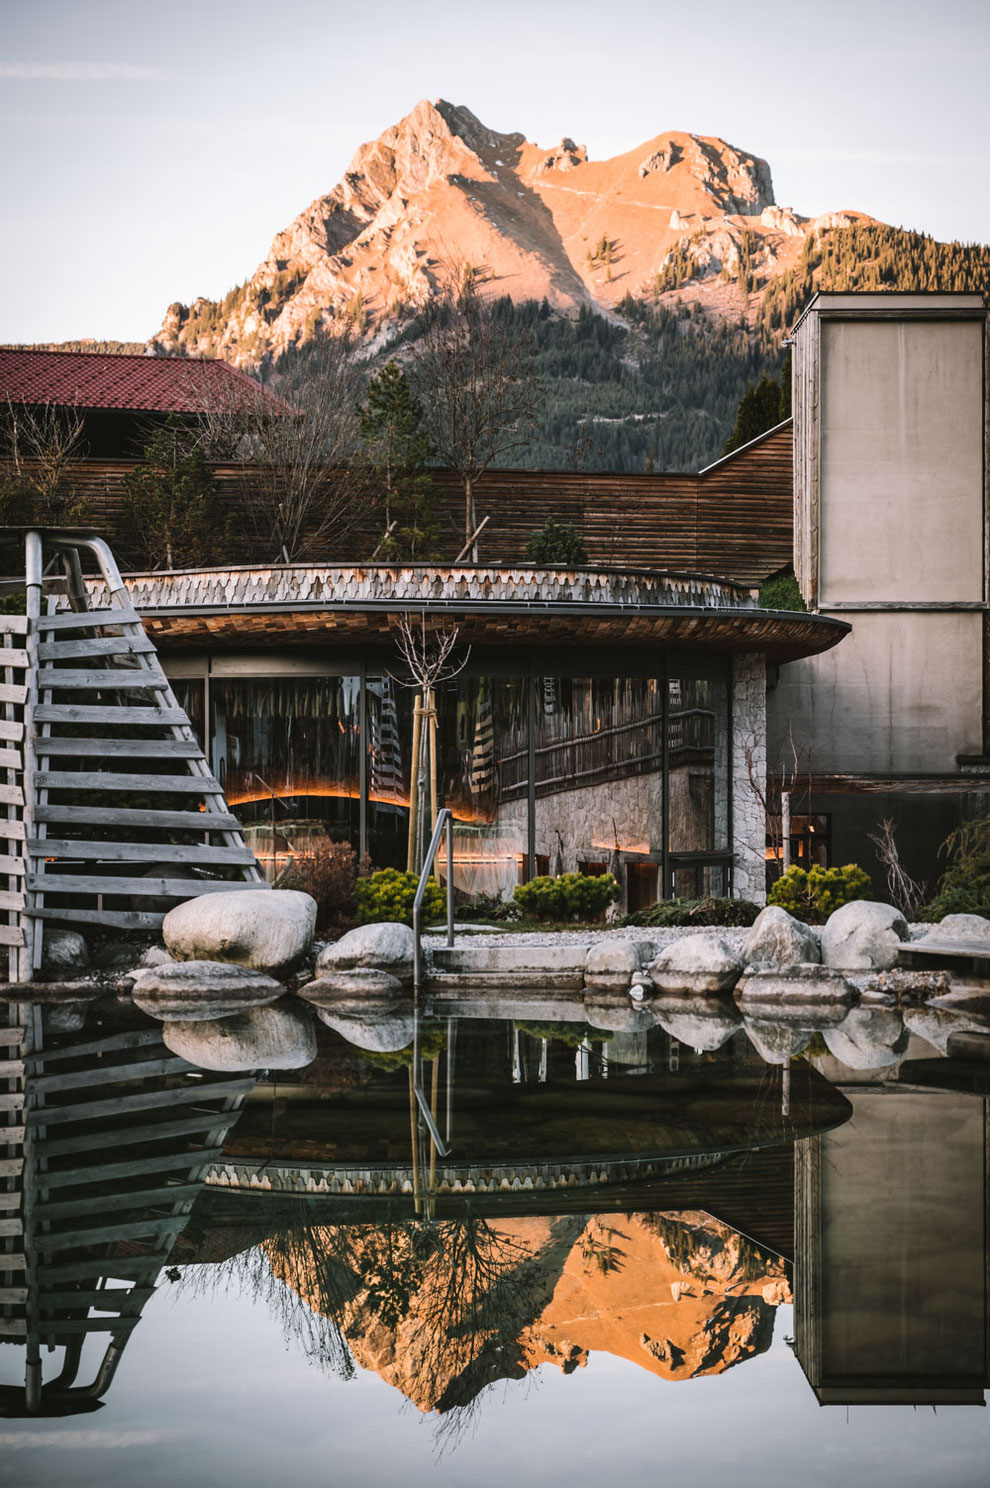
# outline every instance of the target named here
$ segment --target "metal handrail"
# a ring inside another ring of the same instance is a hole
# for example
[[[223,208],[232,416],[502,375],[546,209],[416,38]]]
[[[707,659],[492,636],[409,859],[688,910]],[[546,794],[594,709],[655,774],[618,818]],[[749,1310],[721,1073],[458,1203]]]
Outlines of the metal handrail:
[[[413,1067],[413,1090],[419,1110],[437,1154],[442,1157],[447,1156],[450,1149],[441,1137],[421,1083],[420,1032],[420,995],[422,980],[422,907],[428,882],[440,844],[441,835],[446,834],[446,907],[448,948],[454,945],[453,870],[453,813],[447,808],[442,808],[438,814],[417,887],[413,905],[412,925],[414,940],[413,964],[414,1030]],[[451,1114],[448,1108],[448,1142],[450,1137]]]
[[[439,847],[441,834],[446,830],[446,849],[447,867],[446,888],[447,910],[447,945],[451,948],[454,944],[453,875],[453,814],[447,807],[439,811],[420,876],[413,904],[412,926],[414,938],[413,983],[415,1000],[418,1005],[422,974],[422,958],[421,935],[422,907],[427,885]]]

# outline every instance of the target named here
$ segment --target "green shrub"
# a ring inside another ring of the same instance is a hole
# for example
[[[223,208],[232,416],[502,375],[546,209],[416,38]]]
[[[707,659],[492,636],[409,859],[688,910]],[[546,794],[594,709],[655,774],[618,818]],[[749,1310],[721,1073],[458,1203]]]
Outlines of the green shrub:
[[[388,867],[356,882],[354,893],[358,920],[362,923],[392,921],[412,925],[413,905],[418,883],[418,875]],[[428,880],[422,908],[423,922],[443,916],[446,901],[444,892],[433,877]]]
[[[747,927],[752,925],[760,911],[757,905],[747,900],[709,896],[698,900],[673,899],[659,902],[624,918],[623,925],[657,928],[698,925]]]
[[[811,923],[822,923],[833,912],[848,902],[870,898],[872,890],[871,879],[857,864],[847,864],[841,867],[823,868],[817,865],[808,870],[792,865],[772,887],[768,894],[768,903],[783,908],[796,917]]]
[[[990,817],[964,824],[949,835],[939,849],[939,856],[948,859],[948,866],[939,883],[937,894],[920,916],[924,920],[935,923],[950,913],[967,913],[990,917]]]
[[[581,1022],[536,1022],[516,1021],[513,1026],[517,1031],[538,1039],[556,1040],[576,1049],[586,1042],[606,1042],[614,1036],[611,1031],[598,1029]]]
[[[468,922],[505,922],[517,920],[521,917],[521,911],[515,902],[503,899],[499,894],[480,894],[468,903],[457,906],[458,919]]]
[[[610,874],[592,876],[570,873],[557,877],[541,876],[514,888],[514,899],[524,914],[534,919],[563,921],[570,920],[592,920],[600,918],[611,903],[618,897],[619,889],[616,879]]]
[[[805,612],[807,607],[792,569],[788,568],[768,577],[760,587],[759,601],[762,608],[789,611]]]

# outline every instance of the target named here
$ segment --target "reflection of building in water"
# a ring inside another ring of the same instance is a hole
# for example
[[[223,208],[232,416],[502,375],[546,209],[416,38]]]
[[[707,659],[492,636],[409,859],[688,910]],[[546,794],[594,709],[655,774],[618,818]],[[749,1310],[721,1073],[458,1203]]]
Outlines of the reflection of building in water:
[[[846,1089],[855,1109],[850,1123],[796,1144],[795,1207],[795,1334],[797,1354],[821,1404],[981,1404],[990,1378],[987,1354],[987,1102],[971,1096],[887,1088]]]
[[[204,1075],[167,1050],[157,1027],[43,1039],[43,1012],[37,1004],[9,1004],[0,1074],[7,1149],[18,1154],[0,1161],[0,1270],[0,1339],[25,1349],[25,1384],[0,1388],[0,1416],[73,1414],[97,1409],[112,1380],[127,1341],[188,1218],[209,1163],[216,1158],[255,1077]],[[100,1363],[89,1382],[78,1383],[85,1341],[94,1337],[107,1340]],[[43,1351],[62,1350],[60,1369],[44,1378]]]

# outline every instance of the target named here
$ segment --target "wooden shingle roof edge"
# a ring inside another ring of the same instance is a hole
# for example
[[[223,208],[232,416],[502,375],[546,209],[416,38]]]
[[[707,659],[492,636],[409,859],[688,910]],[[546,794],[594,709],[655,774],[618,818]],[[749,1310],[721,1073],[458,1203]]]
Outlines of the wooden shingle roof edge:
[[[416,565],[394,564],[248,566],[127,576],[124,582],[153,639],[164,646],[305,644],[384,645],[392,639],[390,627],[398,613],[428,614],[460,626],[464,643],[511,645],[663,644],[727,651],[760,650],[772,661],[792,660],[831,649],[851,628],[833,617],[760,609],[753,589],[707,575],[638,570]],[[101,605],[98,583],[90,583],[90,603]]]

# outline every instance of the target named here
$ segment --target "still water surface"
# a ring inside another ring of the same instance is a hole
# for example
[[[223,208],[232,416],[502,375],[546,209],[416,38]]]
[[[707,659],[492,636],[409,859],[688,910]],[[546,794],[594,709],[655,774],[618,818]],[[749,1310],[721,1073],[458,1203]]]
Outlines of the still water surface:
[[[413,1164],[406,1064],[398,1056],[370,1057],[328,1033],[317,1066],[291,1085],[260,1085],[242,1106],[203,1134],[166,1134],[210,1102],[188,1098],[196,1071],[151,1070],[161,1051],[153,1041],[127,1049],[129,1080],[47,1089],[54,1149],[47,1170],[64,1176],[40,1203],[87,1195],[85,1221],[69,1204],[38,1230],[32,1282],[74,1266],[42,1328],[42,1359],[48,1415],[25,1412],[25,1349],[10,1341],[1,1350],[0,1481],[80,1485],[467,1484],[717,1483],[982,1486],[987,1480],[987,1081],[973,1064],[948,1059],[908,1030],[885,1029],[890,1054],[841,1065],[819,1036],[799,1058],[767,1063],[743,1028],[701,1054],[660,1028],[612,1034],[495,1017],[459,1023],[453,1081],[454,1153],[433,1163],[420,1133]],[[98,1315],[70,1295],[119,1274],[140,1287],[142,1264],[157,1276],[96,1407],[81,1394],[105,1360],[108,1334],[85,1333],[78,1367],[59,1392],[66,1323]],[[48,1037],[37,1079],[122,1057],[71,1050],[129,1030],[122,1012],[103,1010],[80,1033]],[[166,1223],[152,1193],[174,1148],[176,1167],[163,1181],[189,1195],[164,1238],[114,1229]],[[450,1025],[432,1030],[440,1126],[444,1125]],[[81,1183],[78,1175],[109,1157],[138,1171]],[[82,1099],[104,1099],[120,1090],[124,1111],[86,1116]],[[184,1182],[205,1151],[217,1151],[206,1185]],[[150,1091],[180,1091],[180,1106],[149,1107]],[[158,1136],[132,1142],[136,1121],[162,1126]]]

